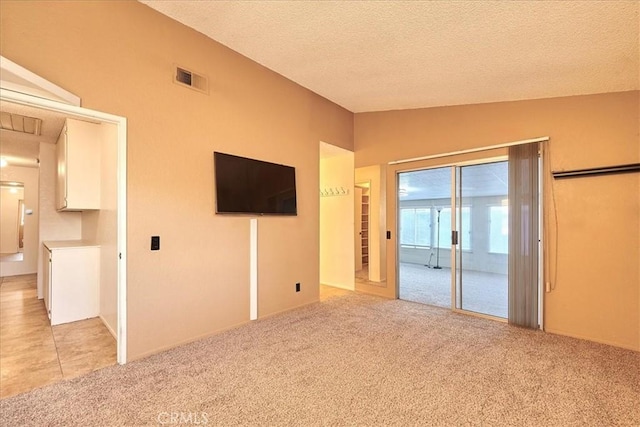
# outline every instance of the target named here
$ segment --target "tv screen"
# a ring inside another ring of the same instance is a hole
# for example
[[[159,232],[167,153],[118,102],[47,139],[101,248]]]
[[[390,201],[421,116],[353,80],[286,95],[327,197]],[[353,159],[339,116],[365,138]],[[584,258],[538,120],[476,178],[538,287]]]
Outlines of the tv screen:
[[[218,152],[214,152],[214,158],[216,205],[216,213],[240,214],[281,215],[297,215],[295,168],[287,166]]]

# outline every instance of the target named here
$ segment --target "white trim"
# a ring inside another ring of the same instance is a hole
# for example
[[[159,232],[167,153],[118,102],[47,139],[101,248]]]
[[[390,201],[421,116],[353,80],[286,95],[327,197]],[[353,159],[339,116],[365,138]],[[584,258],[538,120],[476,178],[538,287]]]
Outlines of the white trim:
[[[450,266],[451,273],[450,294],[450,308],[454,311],[457,307],[457,301],[462,299],[462,290],[461,285],[458,293],[458,279],[460,275],[459,267],[460,263],[458,258],[459,254],[459,245],[452,242],[450,252]],[[451,216],[450,221],[452,230],[448,233],[451,237],[451,231],[457,231],[458,190],[458,184],[459,166],[449,166],[451,178],[450,193]],[[438,247],[441,242],[437,242]]]
[[[256,218],[252,218],[250,221],[250,296],[250,320],[258,320],[258,246],[258,223]]]
[[[414,158],[391,161],[388,164],[392,165],[412,162],[417,161],[433,159],[457,155],[466,154],[496,149],[525,144],[549,141],[549,137],[538,137],[538,138],[509,142],[488,146],[476,148],[461,150],[438,154],[423,156]]]
[[[111,327],[104,317],[101,315],[97,316],[99,317],[105,327],[117,342],[117,334]]]
[[[2,71],[0,85],[3,89],[18,93],[30,95],[39,98],[51,100],[77,106],[81,106],[81,98],[71,93],[4,57],[0,55],[0,66]]]
[[[118,302],[117,319],[117,362],[125,365],[127,357],[127,230],[126,216],[127,210],[127,167],[126,163],[127,143],[127,122],[126,118],[52,100],[0,88],[0,100],[37,108],[45,109],[66,114],[74,117],[93,120],[116,125],[118,138],[117,193],[117,250],[119,254],[118,270],[117,297]]]
[[[544,222],[544,152],[543,153],[544,147],[543,146],[539,154],[538,171],[538,193],[539,197],[538,204],[538,236],[539,240],[538,249],[538,328],[544,331],[544,315],[545,291],[544,259],[545,253],[544,249],[545,245]]]
[[[128,342],[127,335],[127,248],[127,119],[123,117],[119,117],[117,129],[118,136],[117,171],[117,233],[118,269],[117,273],[118,277],[117,293],[118,305],[117,315],[118,337],[117,360],[119,364],[125,364],[127,359],[127,346]]]
[[[67,104],[61,102],[13,91],[0,87],[0,98],[5,101],[32,107],[44,109],[67,114],[71,116],[82,118],[119,125],[126,125],[126,118],[78,106]]]

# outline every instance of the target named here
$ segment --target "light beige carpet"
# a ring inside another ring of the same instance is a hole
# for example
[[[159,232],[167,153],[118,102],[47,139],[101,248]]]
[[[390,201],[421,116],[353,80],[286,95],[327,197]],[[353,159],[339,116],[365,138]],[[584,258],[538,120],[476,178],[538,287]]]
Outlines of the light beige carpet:
[[[414,303],[332,291],[326,301],[263,320],[123,366],[113,366],[91,374],[0,401],[0,423],[4,426],[117,426],[154,425],[279,426],[353,425],[372,426],[440,425],[583,426],[640,425],[640,353],[519,328]]]

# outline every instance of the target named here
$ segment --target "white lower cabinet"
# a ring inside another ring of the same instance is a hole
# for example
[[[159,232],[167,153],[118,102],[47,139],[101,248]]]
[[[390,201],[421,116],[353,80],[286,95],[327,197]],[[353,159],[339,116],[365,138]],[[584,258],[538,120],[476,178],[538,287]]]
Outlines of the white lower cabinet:
[[[44,301],[52,325],[72,322],[99,316],[100,247],[83,241],[52,241],[45,242],[43,247]]]

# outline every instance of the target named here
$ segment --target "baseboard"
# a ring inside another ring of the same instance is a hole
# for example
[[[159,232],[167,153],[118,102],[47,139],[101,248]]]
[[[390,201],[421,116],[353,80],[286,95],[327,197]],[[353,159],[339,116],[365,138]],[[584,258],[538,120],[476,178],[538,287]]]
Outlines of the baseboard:
[[[578,334],[568,333],[568,332],[551,328],[545,327],[544,331],[548,333],[574,338],[597,343],[639,352],[640,352],[640,347],[636,347],[629,345],[613,341],[597,339],[590,337],[585,336]]]
[[[299,309],[306,306],[317,303],[319,302],[319,298],[318,300],[311,301],[285,309],[275,312],[260,316],[257,320],[261,320],[288,312],[294,310]]]
[[[355,285],[352,287],[347,286],[349,285],[339,284],[328,283],[324,282],[326,283],[320,283],[320,285],[323,285],[333,287],[350,291],[354,291],[355,289]]]
[[[97,316],[100,318],[102,322],[105,326],[109,332],[116,340],[117,343],[117,335],[116,333],[111,327],[102,315]]]
[[[236,324],[207,333],[172,344],[164,346],[136,355],[127,355],[127,363],[129,363],[136,360],[140,360],[154,355],[166,351],[185,345],[205,339],[248,324],[253,321],[248,320]]]
[[[249,320],[237,323],[228,327],[222,328],[215,331],[181,341],[177,343],[161,347],[138,355],[128,356],[127,359],[127,363],[137,360],[143,359],[147,357],[185,345],[205,339],[252,323],[264,319],[309,305],[317,303],[319,301],[317,300],[309,302],[276,312],[265,315],[261,315],[257,320]]]
[[[386,285],[382,286],[372,285],[364,283],[356,283],[355,291],[360,293],[382,297],[389,299],[396,299],[395,292],[391,289],[387,288]]]

